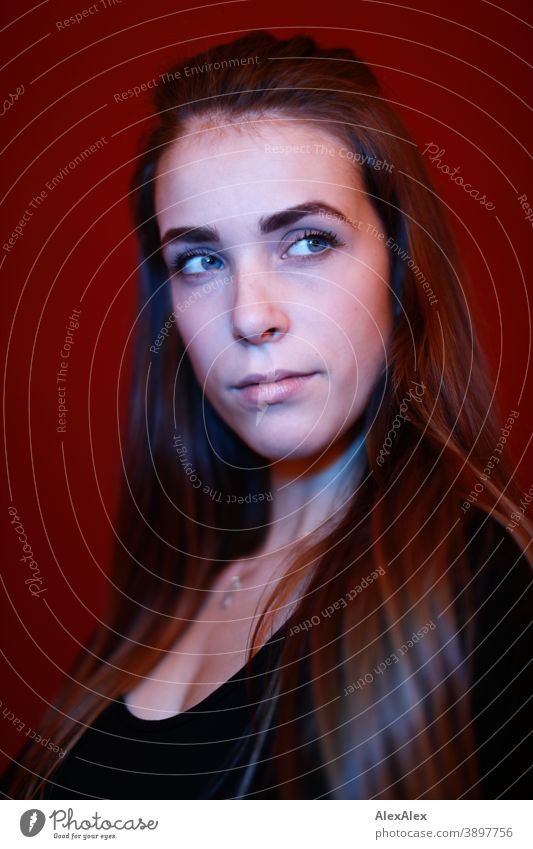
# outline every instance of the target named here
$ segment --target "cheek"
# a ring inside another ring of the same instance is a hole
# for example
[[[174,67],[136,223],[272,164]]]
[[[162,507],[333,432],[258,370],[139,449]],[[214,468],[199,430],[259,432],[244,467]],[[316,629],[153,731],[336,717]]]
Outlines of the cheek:
[[[363,355],[367,347],[384,349],[392,323],[392,313],[388,288],[381,283],[377,289],[374,285],[359,287],[351,292],[340,292],[335,301],[329,300],[327,316],[329,327],[329,335],[334,334],[337,338],[337,349],[350,351],[352,357]]]
[[[198,384],[208,400],[221,412],[218,401],[225,378],[224,363],[227,355],[224,351],[225,344],[222,336],[214,326],[206,326],[205,322],[200,323],[177,321],[178,330],[185,345],[186,355],[189,359]]]
[[[182,290],[172,287],[172,301],[175,321],[179,335],[191,359],[198,360],[201,350],[210,343],[211,335],[207,326],[211,316],[207,314],[200,301],[195,295],[194,291]]]
[[[190,361],[198,381],[203,386],[205,382],[210,365],[213,361],[213,353],[210,348],[210,343],[212,339],[202,328],[201,324],[194,320],[194,316],[180,315],[177,309],[174,307],[176,326],[186,354]]]
[[[343,382],[353,385],[354,381],[364,385],[372,383],[385,360],[392,324],[392,314],[388,289],[381,282],[378,289],[373,286],[369,287],[372,291],[358,291],[356,298],[347,298],[333,317],[338,330],[337,337],[333,342],[343,378]]]
[[[202,342],[201,334],[186,346],[186,353],[189,358],[198,381],[203,388],[205,388],[207,381],[212,378],[213,365],[217,354],[214,352]]]
[[[383,352],[392,326],[392,310],[388,263],[388,254],[381,244],[370,246],[369,250],[363,252],[361,265],[353,289],[354,296],[352,314],[356,314],[357,318],[355,325],[355,338],[364,338],[373,349],[378,348]]]

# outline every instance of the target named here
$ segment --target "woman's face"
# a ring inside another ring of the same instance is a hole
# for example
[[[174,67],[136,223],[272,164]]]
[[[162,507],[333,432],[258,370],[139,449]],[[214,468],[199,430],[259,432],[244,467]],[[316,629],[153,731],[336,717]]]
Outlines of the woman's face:
[[[327,134],[301,124],[267,122],[259,126],[199,132],[166,148],[157,170],[155,202],[164,258],[169,270],[175,320],[200,385],[220,416],[251,448],[270,460],[307,457],[325,451],[361,416],[383,364],[392,321],[386,241],[382,225],[364,191],[361,178],[346,156],[346,148]],[[301,377],[283,377],[288,371]]]

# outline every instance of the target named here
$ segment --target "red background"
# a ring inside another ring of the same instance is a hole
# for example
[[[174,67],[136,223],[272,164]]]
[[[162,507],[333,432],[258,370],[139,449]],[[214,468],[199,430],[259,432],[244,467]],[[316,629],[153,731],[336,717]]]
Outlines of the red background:
[[[531,133],[527,106],[529,27],[525,24],[529,3],[509,0],[504,11],[481,0],[441,3],[412,0],[413,9],[385,2],[351,2],[347,5],[300,2],[228,2],[184,13],[173,0],[112,3],[75,25],[59,30],[55,23],[90,6],[80,2],[47,2],[31,11],[29,2],[4,11],[3,55],[8,57],[2,89],[6,98],[22,84],[26,91],[5,113],[6,142],[3,157],[6,190],[3,203],[2,244],[6,242],[35,195],[78,154],[103,135],[107,144],[64,178],[35,211],[11,252],[0,251],[3,282],[5,442],[2,460],[6,473],[2,526],[6,533],[3,605],[2,710],[6,708],[34,729],[69,660],[91,629],[101,607],[114,534],[113,517],[120,467],[117,408],[123,406],[130,333],[135,316],[135,250],[126,198],[132,160],[150,112],[149,93],[117,103],[112,95],[151,79],[180,57],[259,27],[286,36],[305,30],[325,45],[349,45],[372,66],[422,149],[430,141],[445,149],[444,162],[454,167],[497,207],[491,213],[429,164],[430,173],[446,202],[475,283],[470,302],[483,340],[488,348],[504,419],[512,408],[521,410],[509,442],[523,487],[531,484],[531,441],[530,312],[526,286],[531,270],[526,248],[530,228],[516,198],[525,192],[533,205],[527,149]],[[82,309],[68,373],[67,433],[57,434],[56,374],[67,321],[74,307]],[[46,592],[34,599],[23,581],[29,574],[6,508],[16,506],[41,571]],[[13,724],[1,716],[2,751],[12,755],[24,740]]]

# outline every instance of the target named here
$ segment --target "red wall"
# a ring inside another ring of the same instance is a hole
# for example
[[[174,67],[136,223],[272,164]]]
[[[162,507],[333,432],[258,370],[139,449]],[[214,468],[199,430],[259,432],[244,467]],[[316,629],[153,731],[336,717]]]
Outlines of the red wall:
[[[512,407],[521,411],[509,442],[517,457],[525,453],[517,471],[526,490],[531,482],[531,439],[530,312],[526,284],[532,268],[525,248],[531,229],[517,198],[525,192],[533,207],[533,188],[527,184],[531,130],[527,108],[528,27],[519,19],[528,17],[529,3],[509,0],[504,11],[481,0],[443,3],[412,0],[422,11],[380,2],[313,4],[307,2],[228,2],[182,14],[175,1],[78,3],[15,4],[4,12],[3,55],[10,58],[3,80],[6,140],[3,156],[6,190],[3,209],[1,267],[3,282],[5,440],[2,462],[8,475],[3,490],[3,528],[6,534],[3,605],[4,643],[0,725],[5,753],[12,754],[22,742],[25,730],[18,731],[11,714],[27,727],[38,728],[39,718],[66,665],[99,614],[113,539],[113,515],[120,464],[117,430],[117,386],[123,403],[130,331],[135,315],[135,252],[125,195],[139,134],[147,122],[149,94],[116,103],[114,94],[151,79],[185,51],[187,56],[206,45],[206,36],[226,41],[255,28],[267,28],[280,36],[306,30],[326,45],[349,45],[372,65],[421,147],[432,141],[445,150],[442,158],[496,206],[489,211],[429,163],[438,189],[447,203],[476,285],[471,305],[490,354],[505,418]],[[66,374],[66,433],[57,434],[57,376],[67,321],[74,308],[82,309]],[[36,597],[25,580],[32,575],[7,511],[15,505],[40,573]],[[50,191],[46,186],[74,157],[103,136],[103,145]],[[68,27],[56,23],[91,7],[94,12]],[[10,246],[8,240],[25,214],[21,235]],[[44,191],[40,205],[32,198]]]

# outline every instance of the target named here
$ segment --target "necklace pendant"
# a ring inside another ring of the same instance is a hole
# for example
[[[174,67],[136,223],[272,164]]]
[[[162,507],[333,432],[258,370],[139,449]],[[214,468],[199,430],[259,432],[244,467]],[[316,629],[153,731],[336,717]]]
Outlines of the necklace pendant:
[[[223,595],[220,604],[220,608],[225,609],[231,605],[233,601],[233,595],[236,590],[240,589],[241,585],[240,577],[237,575],[231,578],[230,587]]]

